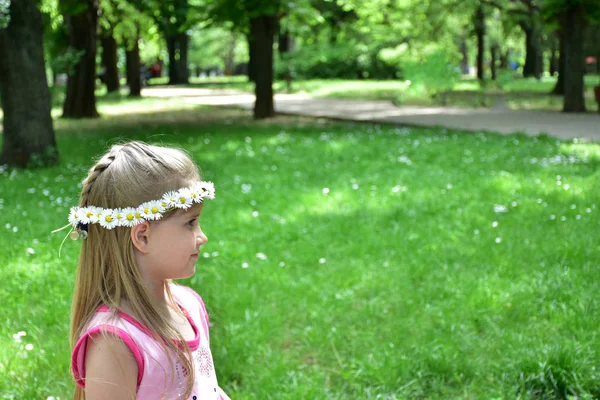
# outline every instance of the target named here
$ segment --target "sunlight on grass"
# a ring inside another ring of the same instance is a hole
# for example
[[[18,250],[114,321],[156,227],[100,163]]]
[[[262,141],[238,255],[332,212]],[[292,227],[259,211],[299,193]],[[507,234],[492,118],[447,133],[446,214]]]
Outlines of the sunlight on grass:
[[[286,117],[263,123],[253,121],[246,111],[208,108],[180,109],[169,100],[118,102],[105,98],[106,117],[91,121],[58,121],[57,129],[62,165],[47,169],[20,171],[0,170],[0,247],[1,278],[0,339],[0,397],[4,399],[70,398],[74,384],[69,373],[68,318],[80,242],[66,241],[61,259],[56,256],[63,235],[48,232],[65,224],[69,207],[76,203],[80,184],[93,160],[110,144],[129,138],[184,147],[200,165],[204,178],[217,184],[217,200],[206,205],[201,224],[208,237],[195,276],[186,282],[203,295],[212,321],[211,344],[219,381],[233,398],[250,399],[268,395],[278,399],[446,398],[479,399],[598,397],[597,360],[600,349],[598,330],[600,271],[597,267],[600,145],[520,135],[469,134],[439,129],[414,129]],[[121,115],[119,109],[138,110],[148,107],[156,112]],[[27,333],[19,344],[13,336],[22,330]]]

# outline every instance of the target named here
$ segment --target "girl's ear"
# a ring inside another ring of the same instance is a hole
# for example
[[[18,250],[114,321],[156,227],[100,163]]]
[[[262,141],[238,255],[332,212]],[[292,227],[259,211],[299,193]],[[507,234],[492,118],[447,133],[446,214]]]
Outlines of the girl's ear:
[[[148,253],[149,249],[148,249],[150,225],[148,221],[144,221],[132,227],[130,232],[133,245],[140,252],[144,254]]]

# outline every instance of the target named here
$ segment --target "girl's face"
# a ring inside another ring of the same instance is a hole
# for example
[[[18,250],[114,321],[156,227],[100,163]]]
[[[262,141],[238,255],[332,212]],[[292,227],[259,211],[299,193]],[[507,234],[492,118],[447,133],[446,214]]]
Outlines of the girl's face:
[[[172,216],[164,220],[152,222],[149,230],[148,241],[148,253],[145,258],[144,273],[148,278],[159,281],[166,279],[179,279],[188,278],[194,275],[200,247],[207,242],[207,238],[202,231],[199,224],[200,215],[202,208],[202,204],[198,204],[185,211],[178,211]]]

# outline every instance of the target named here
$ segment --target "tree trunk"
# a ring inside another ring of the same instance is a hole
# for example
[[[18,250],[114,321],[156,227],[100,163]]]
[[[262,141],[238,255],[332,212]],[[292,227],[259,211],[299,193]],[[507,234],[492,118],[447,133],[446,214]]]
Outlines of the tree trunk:
[[[586,22],[584,8],[583,4],[579,3],[570,7],[565,13],[565,24],[561,27],[564,33],[565,45],[564,94],[563,112],[586,112],[584,93],[584,61],[583,44]]]
[[[280,29],[279,31],[278,42],[278,48],[280,55],[282,55],[288,53],[290,49],[290,34],[288,29]]]
[[[65,22],[69,30],[69,46],[81,55],[72,72],[68,77],[66,95],[63,110],[63,118],[94,118],[99,116],[96,107],[95,89],[96,71],[96,48],[97,4],[96,0],[83,0],[88,7],[77,15],[64,15]]]
[[[120,85],[119,82],[119,73],[117,63],[117,43],[111,31],[101,37],[102,53],[102,63],[104,70],[104,75],[103,80],[107,87],[107,93],[118,91]]]
[[[475,30],[477,38],[477,77],[479,81],[484,81],[484,64],[485,42],[485,16],[482,4],[479,3],[476,11],[475,18]]]
[[[179,79],[180,77],[180,84],[189,84],[189,75],[188,56],[189,42],[189,38],[188,33],[184,32],[179,34],[178,35],[179,55],[179,59],[177,64]]]
[[[141,97],[141,67],[139,50],[138,39],[135,39],[132,44],[126,51],[126,59],[127,81],[129,88],[129,97]]]
[[[0,93],[4,115],[3,124],[3,142],[0,163],[18,167],[54,165],[58,162],[58,154],[50,111],[51,107],[51,99],[46,76],[43,46],[42,16],[37,8],[35,0],[20,0],[11,2],[9,11],[11,19],[6,29],[0,29]]]
[[[509,68],[509,60],[510,50],[507,49],[505,52],[501,52],[500,59],[500,63],[499,68],[505,70]]]
[[[491,46],[490,50],[491,60],[490,66],[491,72],[491,79],[495,81],[497,77],[497,69],[496,65],[498,56],[499,46],[499,45],[495,43]]]
[[[234,75],[235,65],[235,58],[236,38],[236,34],[232,33],[231,34],[228,44],[226,53],[224,59],[224,64],[225,68],[224,71],[224,75],[229,76]]]
[[[248,77],[250,81],[256,83],[256,69],[255,65],[256,57],[256,47],[255,40],[252,34],[247,35],[249,53],[248,70]]]
[[[564,87],[565,67],[565,63],[566,45],[564,33],[560,28],[557,34],[559,41],[558,71],[557,83],[551,93],[557,95],[564,95]],[[560,16],[559,21],[560,25],[564,25],[564,16]]]
[[[460,38],[460,51],[462,56],[461,63],[461,72],[464,76],[465,75],[469,74],[469,69],[468,50],[467,39],[465,34],[462,34]]]
[[[558,68],[557,45],[557,41],[555,37],[551,36],[550,35],[549,41],[550,39],[550,49],[549,66],[549,70],[550,76],[554,76],[558,72]]]
[[[187,61],[188,45],[189,39],[187,33],[183,32],[184,33],[178,33],[166,36],[167,45],[169,57],[169,84],[173,85],[180,84],[189,84],[189,71]]]
[[[250,19],[250,34],[255,44],[254,54],[255,59],[249,63],[255,65],[255,91],[256,99],[254,109],[254,119],[260,119],[269,118],[275,116],[272,85],[273,81],[273,46],[277,23],[276,16],[262,16],[255,17]]]
[[[540,64],[541,50],[541,34],[534,24],[528,26],[524,24],[521,25],[526,37],[526,52],[525,63],[523,69],[523,77],[534,77],[537,79],[541,79],[542,67]]]

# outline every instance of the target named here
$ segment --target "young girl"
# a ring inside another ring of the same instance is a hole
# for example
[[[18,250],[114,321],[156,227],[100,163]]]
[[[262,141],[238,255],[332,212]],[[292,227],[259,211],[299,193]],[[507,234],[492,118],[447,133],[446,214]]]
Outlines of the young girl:
[[[173,283],[174,279],[189,278],[194,274],[200,248],[207,240],[198,223],[204,200],[214,198],[213,183],[201,181],[198,169],[186,154],[179,150],[136,142],[113,146],[91,169],[83,184],[79,206],[71,209],[68,221],[73,228],[71,239],[83,239],[73,300],[71,329],[72,371],[77,384],[74,398],[78,400],[113,399],[166,399],[229,399],[218,385],[209,344],[209,320],[202,300],[193,290]]]

